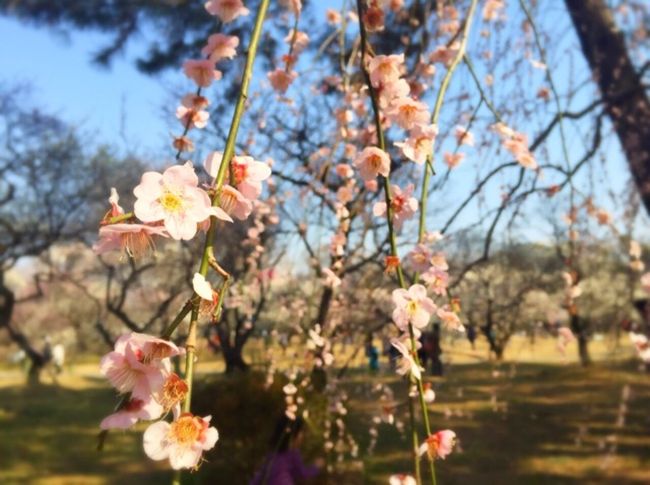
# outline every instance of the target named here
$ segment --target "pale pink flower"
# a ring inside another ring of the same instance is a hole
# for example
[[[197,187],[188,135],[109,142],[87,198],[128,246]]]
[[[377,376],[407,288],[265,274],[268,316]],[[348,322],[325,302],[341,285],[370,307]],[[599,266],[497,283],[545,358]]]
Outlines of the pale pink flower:
[[[430,56],[430,62],[434,63],[436,62],[441,63],[447,66],[451,63],[457,54],[460,46],[456,41],[449,47],[443,45],[437,46],[433,52]]]
[[[298,16],[300,13],[302,9],[302,1],[300,0],[280,0],[280,4],[284,7],[291,11],[294,15]]]
[[[427,297],[426,288],[422,285],[416,284],[411,286],[408,290],[400,288],[393,291],[391,296],[396,307],[393,312],[392,317],[397,326],[402,330],[406,329],[410,322],[414,327],[419,329],[424,328],[428,324],[432,314],[436,311],[436,306],[431,299]]]
[[[409,138],[404,142],[397,142],[393,144],[401,149],[404,156],[418,164],[424,164],[426,160],[432,153],[435,139],[438,133],[438,129],[436,125],[417,125],[411,132]]]
[[[204,451],[209,450],[214,447],[219,437],[217,429],[209,426],[212,416],[200,417],[188,413],[184,413],[171,423],[160,421],[149,426],[145,432],[143,438],[144,451],[152,460],[163,460],[168,458],[173,469],[193,468],[198,465]]]
[[[439,458],[444,459],[451,453],[455,443],[456,435],[452,430],[441,430],[429,436],[421,446],[418,451],[420,456],[424,455],[426,453],[431,460]]]
[[[283,40],[289,44],[293,43],[294,49],[294,53],[297,54],[301,53],[307,46],[309,43],[309,36],[304,32],[299,31],[295,32],[294,29],[291,29],[288,34]],[[294,37],[294,31],[295,33],[295,40]]]
[[[400,352],[401,356],[397,364],[397,373],[402,376],[409,375],[417,380],[421,380],[421,371],[423,370],[415,361],[414,355],[404,342],[397,339],[392,339],[390,344]]]
[[[359,169],[361,178],[365,181],[373,180],[379,175],[388,176],[390,171],[390,159],[388,154],[379,148],[375,147],[365,147],[357,156],[354,162],[355,167]]]
[[[213,60],[201,59],[199,60],[188,60],[184,62],[183,67],[185,75],[194,81],[199,87],[209,87],[213,81],[221,79],[222,73],[215,69]]]
[[[214,290],[211,284],[204,276],[199,273],[195,273],[192,282],[193,288],[196,294],[202,299],[201,306],[202,313],[212,313],[219,303],[220,296],[218,292]]]
[[[422,279],[434,293],[438,295],[445,295],[448,285],[449,276],[447,272],[431,265],[421,276]]]
[[[224,184],[221,189],[219,197],[219,204],[221,208],[227,214],[241,220],[246,220],[252,211],[252,202],[236,189],[230,185]]]
[[[181,122],[183,126],[187,126],[189,128],[195,128],[202,129],[206,127],[209,119],[209,112],[204,110],[199,110],[181,105],[176,109],[176,116]]]
[[[113,429],[127,429],[131,427],[140,420],[152,420],[157,419],[163,414],[164,410],[163,406],[156,401],[151,395],[146,399],[130,398],[119,410],[103,419],[100,424],[100,428],[104,430]]]
[[[417,101],[409,97],[397,98],[391,101],[386,111],[386,115],[389,119],[397,124],[404,129],[409,130],[414,129],[416,125],[422,125],[428,122],[430,115],[427,105],[423,102]]]
[[[416,479],[412,475],[399,474],[389,476],[389,485],[417,485]]]
[[[341,16],[339,12],[333,9],[327,9],[326,12],[326,19],[327,23],[333,26],[338,25],[341,21]]]
[[[437,316],[439,317],[443,324],[450,328],[460,331],[464,331],[464,327],[461,322],[456,312],[452,311],[448,306],[444,306],[446,307],[439,308],[437,312]]]
[[[239,38],[236,36],[231,36],[219,33],[208,36],[207,45],[203,47],[201,53],[213,63],[215,63],[223,59],[233,59],[236,55],[236,50],[239,45]]]
[[[404,64],[404,54],[397,55],[378,55],[369,60],[368,65],[368,70],[372,85],[376,87],[393,83],[398,81],[405,69]]]
[[[414,189],[414,184],[409,184],[403,191],[399,186],[391,184],[391,199],[390,203],[392,211],[393,223],[396,229],[400,229],[405,220],[412,218],[417,211],[419,204],[418,200],[412,196]],[[378,217],[383,216],[386,212],[387,207],[386,202],[376,202],[373,208],[374,215]]]
[[[423,244],[417,244],[411,251],[408,255],[409,261],[413,270],[420,273],[426,271],[431,265],[430,261],[433,255],[432,251]]]
[[[103,357],[100,363],[100,371],[120,393],[131,393],[132,397],[146,402],[153,392],[161,387],[170,369],[169,357],[181,354],[180,349],[171,342],[145,334],[131,333],[122,336],[116,341],[114,350]]]
[[[485,21],[494,21],[498,19],[500,13],[505,6],[504,0],[486,0],[486,2],[484,5],[482,14]]]
[[[109,251],[116,250],[122,251],[132,258],[138,258],[144,256],[149,252],[153,252],[156,249],[153,241],[153,236],[170,237],[164,227],[158,226],[151,226],[142,224],[120,223],[102,226],[99,230],[99,239],[93,246],[93,251],[97,254],[102,254]]]
[[[444,161],[449,168],[452,169],[456,167],[465,157],[465,153],[453,153],[445,152],[443,156]]]
[[[278,68],[273,71],[268,73],[267,76],[271,85],[274,90],[281,94],[285,93],[290,85],[297,77],[297,73],[294,71],[287,73],[284,69]]]
[[[474,146],[474,137],[472,133],[466,128],[461,126],[455,126],[455,136],[458,144],[460,145],[464,144],[470,146]]]
[[[134,194],[137,199],[134,205],[134,213],[141,221],[150,223],[163,221],[165,228],[172,238],[188,240],[195,236],[197,229],[197,225],[212,215],[223,220],[233,220],[222,210],[212,206],[208,194],[198,186],[198,179],[190,161],[185,164],[170,167],[162,174],[155,172],[145,172],[139,185],[135,187]]]
[[[395,99],[408,97],[411,91],[411,88],[408,82],[404,79],[398,79],[397,81],[384,84],[382,84],[376,88],[379,98],[379,104],[382,109],[385,109]]]
[[[351,166],[347,164],[339,164],[334,168],[338,176],[345,179],[353,177],[354,173],[354,172]]]
[[[341,203],[341,204],[345,204],[353,200],[355,191],[354,185],[346,185],[340,187],[337,191],[337,196],[336,194],[337,201]]]
[[[595,214],[597,220],[600,225],[607,225],[611,224],[612,220],[612,217],[610,213],[603,209],[598,209]]]
[[[629,253],[630,257],[634,259],[638,259],[640,258],[642,254],[642,250],[641,245],[636,241],[631,239],[629,249]]]
[[[243,196],[250,200],[254,200],[258,198],[262,191],[262,182],[270,177],[271,173],[271,168],[267,163],[256,161],[251,156],[234,156],[231,160],[230,165],[230,169],[234,175],[234,184],[237,190],[241,192]],[[223,153],[219,152],[211,152],[204,161],[204,166],[209,175],[214,178],[216,177],[222,162]]]
[[[223,22],[227,23],[231,22],[240,16],[245,16],[250,13],[249,9],[244,6],[242,0],[209,0],[204,5],[209,14],[216,16]]]

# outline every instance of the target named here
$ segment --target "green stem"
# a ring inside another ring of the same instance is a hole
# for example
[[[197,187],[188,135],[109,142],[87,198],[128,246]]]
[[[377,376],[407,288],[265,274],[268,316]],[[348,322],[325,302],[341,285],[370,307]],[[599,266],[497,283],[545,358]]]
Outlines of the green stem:
[[[410,424],[412,435],[413,456],[414,462],[415,480],[416,478],[417,485],[421,485],[422,481],[421,477],[420,460],[418,453],[420,443],[417,430],[415,423],[415,414],[413,400],[410,394],[410,388],[409,391],[408,402],[409,408],[409,412]]]

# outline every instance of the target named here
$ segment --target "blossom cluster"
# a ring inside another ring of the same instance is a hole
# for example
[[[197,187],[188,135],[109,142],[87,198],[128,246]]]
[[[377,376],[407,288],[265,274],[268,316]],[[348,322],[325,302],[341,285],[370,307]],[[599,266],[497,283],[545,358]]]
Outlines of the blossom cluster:
[[[103,419],[100,426],[103,430],[130,428],[139,421],[156,421],[144,432],[143,443],[145,453],[154,460],[169,459],[172,468],[176,469],[197,467],[204,451],[213,448],[219,436],[216,428],[209,426],[211,416],[201,417],[181,412],[181,403],[187,395],[188,387],[187,383],[171,370],[171,358],[181,355],[185,351],[171,342],[145,334],[131,333],[121,336],[115,343],[114,350],[103,357],[100,364],[100,371],[123,398],[116,412]],[[171,411],[174,419],[171,424],[163,419]]]
[[[267,73],[267,77],[273,89],[280,94],[285,94],[289,87],[297,77],[298,75],[294,68],[300,53],[306,48],[309,43],[309,35],[294,28],[290,30],[284,40],[289,46],[289,51],[286,55],[282,56],[282,61],[285,67],[278,67],[271,72]],[[296,25],[302,9],[302,4],[300,0],[286,0],[281,3],[296,17]]]

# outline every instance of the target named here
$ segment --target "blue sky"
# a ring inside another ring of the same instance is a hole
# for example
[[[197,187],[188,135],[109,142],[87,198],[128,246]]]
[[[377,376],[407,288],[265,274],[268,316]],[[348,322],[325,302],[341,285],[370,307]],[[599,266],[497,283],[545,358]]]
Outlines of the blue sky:
[[[74,124],[82,125],[84,131],[92,136],[94,142],[104,142],[151,157],[166,159],[170,157],[169,142],[169,126],[176,126],[162,110],[166,104],[177,102],[171,87],[185,81],[180,69],[167,71],[161,76],[147,76],[137,71],[133,61],[139,49],[143,48],[143,42],[130,42],[126,53],[115,58],[110,68],[99,67],[91,63],[92,53],[106,44],[107,38],[101,34],[85,32],[57,33],[49,29],[31,27],[9,18],[0,17],[0,45],[12,47],[0,50],[0,63],[3,67],[0,77],[0,82],[11,84],[29,83],[33,89],[32,102]],[[606,178],[618,192],[627,180],[629,173],[615,141],[608,149],[607,173],[599,173],[599,178]],[[576,157],[583,152],[577,139],[572,138],[572,157]],[[569,30],[562,43],[566,45],[577,41]],[[562,56],[563,47],[559,46],[550,56]],[[338,1],[318,4],[320,10]],[[468,220],[476,216],[475,209],[469,209]],[[598,203],[608,205],[607,197],[603,197]],[[561,78],[566,73],[561,70],[555,73]],[[468,176],[464,183],[473,183]]]

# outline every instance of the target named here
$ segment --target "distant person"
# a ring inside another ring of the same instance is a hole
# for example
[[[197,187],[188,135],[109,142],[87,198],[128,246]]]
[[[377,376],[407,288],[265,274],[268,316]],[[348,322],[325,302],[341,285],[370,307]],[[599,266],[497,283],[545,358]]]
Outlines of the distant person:
[[[63,370],[65,362],[65,348],[63,344],[55,344],[52,349],[52,361],[56,374],[60,374]]]
[[[277,421],[275,430],[272,436],[270,444],[271,451],[267,457],[263,465],[250,482],[250,485],[293,485],[315,477],[320,473],[320,468],[324,463],[322,459],[314,465],[305,465],[299,449],[304,438],[304,420],[299,416],[293,421],[284,415]]]
[[[466,330],[467,338],[469,341],[471,345],[472,350],[475,350],[475,343],[477,335],[476,329],[475,325],[471,324],[466,326]]]
[[[366,355],[368,359],[369,369],[373,372],[379,371],[379,352],[376,346],[373,344],[372,335],[369,335],[366,342]]]

